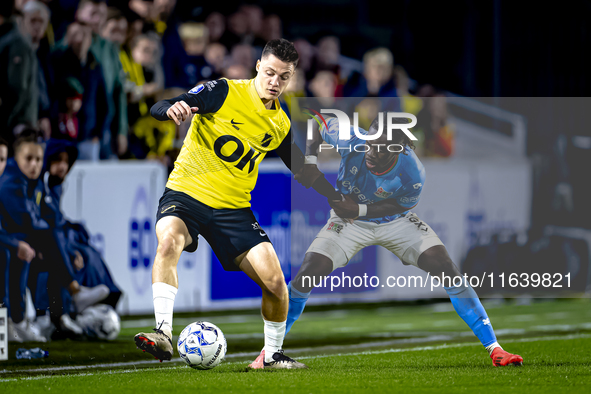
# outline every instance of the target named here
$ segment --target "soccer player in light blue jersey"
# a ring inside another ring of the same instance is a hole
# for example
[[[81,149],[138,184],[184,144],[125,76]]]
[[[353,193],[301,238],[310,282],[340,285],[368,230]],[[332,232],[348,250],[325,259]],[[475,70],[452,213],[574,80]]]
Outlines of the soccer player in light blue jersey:
[[[336,186],[343,200],[331,202],[331,216],[306,252],[302,266],[295,278],[288,286],[290,300],[286,333],[301,315],[314,284],[321,283],[322,279],[338,268],[344,267],[357,252],[370,245],[381,245],[393,253],[406,265],[414,265],[438,278],[462,276],[449,256],[445,247],[435,232],[410,210],[418,204],[425,179],[425,169],[413,151],[414,147],[409,137],[400,129],[393,130],[390,141],[386,132],[376,139],[367,141],[355,135],[352,128],[350,140],[339,139],[339,121],[332,117],[314,133],[312,140],[307,142],[306,159],[312,175],[319,148],[331,146],[342,156]],[[495,366],[522,365],[523,357],[505,352],[498,343],[489,319],[475,291],[466,281],[462,280],[457,286],[452,283],[446,283],[449,287],[444,286],[458,315],[465,321],[487,350]],[[370,137],[378,132],[380,123],[377,117],[367,131],[360,129],[361,134]],[[304,281],[304,277],[314,279]]]

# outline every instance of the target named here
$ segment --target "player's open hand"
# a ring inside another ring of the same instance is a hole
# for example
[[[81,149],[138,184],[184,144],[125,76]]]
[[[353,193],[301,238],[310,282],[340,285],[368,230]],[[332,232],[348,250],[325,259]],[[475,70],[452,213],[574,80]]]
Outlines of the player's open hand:
[[[191,107],[184,101],[179,101],[175,103],[167,110],[166,115],[178,125],[179,125],[198,111],[198,107]]]
[[[294,179],[299,183],[306,188],[310,188],[314,183],[322,174],[315,164],[305,164],[301,170],[294,175]]]
[[[359,214],[359,204],[349,195],[342,195],[341,201],[329,201],[329,205],[334,209],[336,215],[343,219],[356,219]]]

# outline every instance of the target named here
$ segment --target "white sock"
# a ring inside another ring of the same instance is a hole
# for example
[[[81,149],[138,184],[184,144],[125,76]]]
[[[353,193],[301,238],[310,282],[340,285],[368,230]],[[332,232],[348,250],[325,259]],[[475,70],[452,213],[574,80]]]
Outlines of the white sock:
[[[486,347],[486,349],[489,353],[489,357],[491,355],[495,348],[502,348],[499,344],[498,342],[494,342],[494,343]]]
[[[176,287],[162,282],[152,283],[154,311],[156,322],[156,328],[159,328],[171,336],[172,330],[172,325],[174,301],[178,290]]]
[[[264,347],[265,353],[265,362],[269,362],[273,361],[272,355],[278,351],[282,348],[282,347],[286,329],[286,321],[280,322],[275,322],[264,320],[264,327],[265,343]]]

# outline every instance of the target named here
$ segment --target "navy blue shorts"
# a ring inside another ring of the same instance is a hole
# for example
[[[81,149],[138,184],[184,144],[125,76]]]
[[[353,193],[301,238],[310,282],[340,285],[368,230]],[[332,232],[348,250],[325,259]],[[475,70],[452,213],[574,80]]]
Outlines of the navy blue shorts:
[[[234,262],[235,258],[262,242],[270,242],[268,236],[260,226],[250,208],[232,209],[215,209],[182,192],[176,191],[166,188],[164,193],[160,200],[157,215],[157,221],[166,216],[175,216],[181,219],[187,227],[193,242],[184,249],[188,252],[194,252],[198,245],[198,236],[202,235],[210,245],[225,270],[230,271],[239,271],[238,267]]]

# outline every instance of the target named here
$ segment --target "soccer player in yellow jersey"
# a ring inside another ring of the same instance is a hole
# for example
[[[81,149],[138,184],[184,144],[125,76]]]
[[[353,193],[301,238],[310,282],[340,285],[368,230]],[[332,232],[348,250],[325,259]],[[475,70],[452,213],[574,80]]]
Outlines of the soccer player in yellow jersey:
[[[158,246],[152,272],[154,308],[157,328],[154,333],[140,333],[135,336],[136,345],[161,360],[170,360],[173,354],[172,337],[172,320],[174,299],[178,288],[177,263],[183,250],[191,252],[196,250],[199,233],[205,238],[226,270],[242,270],[261,287],[265,342],[261,355],[251,364],[250,368],[306,368],[306,366],[284,355],[282,348],[289,302],[287,288],[277,255],[268,237],[255,218],[250,208],[250,192],[255,186],[259,165],[266,153],[274,149],[289,168],[296,173],[304,168],[304,155],[291,141],[290,120],[280,107],[278,99],[293,77],[299,56],[292,43],[283,39],[268,41],[256,66],[257,76],[250,80],[215,80],[197,86],[181,96],[157,102],[150,111],[157,120],[173,120],[178,124],[194,114],[191,125],[160,202],[157,214],[156,234],[158,239]],[[341,198],[316,168],[311,177],[306,176],[304,186],[311,187],[331,199]]]

